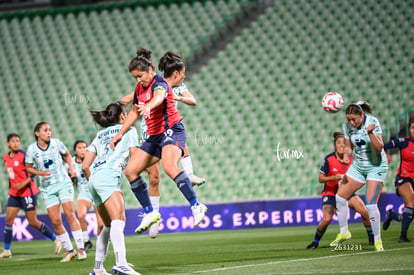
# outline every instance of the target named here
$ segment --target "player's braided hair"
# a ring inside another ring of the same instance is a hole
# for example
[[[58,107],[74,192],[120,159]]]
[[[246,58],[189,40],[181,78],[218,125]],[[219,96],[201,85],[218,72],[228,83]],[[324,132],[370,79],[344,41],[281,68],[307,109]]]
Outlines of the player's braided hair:
[[[118,124],[119,124],[119,118],[122,113],[126,114],[126,110],[124,105],[123,105],[119,102],[113,102],[115,103],[110,103],[106,108],[105,110],[101,111],[90,111],[91,114],[95,122],[104,128]]]
[[[179,55],[172,52],[166,52],[163,57],[160,58],[158,68],[159,70],[164,72],[164,77],[168,78],[169,77],[175,72],[173,71],[181,71],[185,66],[183,61],[182,60],[183,57]]]
[[[128,68],[130,72],[134,70],[136,70],[148,72],[149,68],[150,67],[155,68],[155,67],[151,59],[152,53],[152,51],[142,48],[138,48],[137,51],[137,56],[132,59],[129,64]]]

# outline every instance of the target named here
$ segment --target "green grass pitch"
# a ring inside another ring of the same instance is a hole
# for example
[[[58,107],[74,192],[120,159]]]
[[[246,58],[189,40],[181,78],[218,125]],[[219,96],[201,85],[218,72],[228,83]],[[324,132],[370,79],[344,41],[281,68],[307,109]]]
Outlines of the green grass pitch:
[[[316,226],[219,231],[172,234],[160,234],[157,239],[151,239],[147,236],[126,236],[127,256],[128,262],[134,264],[136,270],[143,274],[218,274],[222,275],[241,274],[358,274],[414,274],[414,243],[398,243],[400,224],[393,223],[388,231],[382,232],[385,252],[375,252],[373,247],[367,245],[367,238],[365,230],[362,224],[351,224],[350,229],[353,238],[343,246],[341,251],[335,251],[328,245],[335,237],[338,229],[338,225],[330,225],[318,249],[311,251],[304,249],[312,241]],[[95,247],[88,253],[88,260],[79,262],[75,259],[68,263],[59,263],[61,256],[53,254],[53,243],[49,241],[33,241],[31,242],[13,242],[12,247],[13,257],[8,259],[0,259],[0,274],[54,274],[88,274],[93,267]],[[114,260],[111,246],[105,265],[107,271],[111,271]],[[409,233],[409,238],[414,239],[412,229]]]

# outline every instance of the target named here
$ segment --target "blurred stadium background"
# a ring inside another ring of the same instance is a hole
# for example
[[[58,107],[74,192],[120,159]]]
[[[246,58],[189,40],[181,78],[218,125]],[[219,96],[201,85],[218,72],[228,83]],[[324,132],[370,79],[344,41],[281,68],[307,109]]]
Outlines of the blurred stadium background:
[[[17,132],[22,136],[22,150],[34,142],[33,129],[37,122],[46,121],[51,124],[53,136],[62,140],[71,151],[75,139],[91,140],[97,129],[87,111],[101,109],[132,91],[136,84],[126,67],[138,47],[151,48],[155,62],[167,51],[182,53],[187,59],[187,84],[199,102],[196,108],[179,105],[188,134],[188,142],[196,174],[207,178],[207,184],[197,190],[204,203],[318,196],[321,186],[317,182],[320,164],[324,156],[332,150],[332,132],[340,130],[345,118],[344,112],[329,114],[323,111],[320,100],[327,91],[342,93],[346,104],[362,99],[372,104],[384,130],[384,139],[406,135],[407,118],[414,113],[414,2],[409,0],[348,0],[344,1],[312,0],[223,0],[205,1],[163,0],[115,1],[47,1],[0,1],[0,92],[2,100],[0,111],[0,147],[2,155],[7,152],[6,139],[8,133]],[[161,184],[161,205],[180,205],[185,203],[174,183],[162,173]],[[7,195],[8,179],[4,167],[0,172],[1,191],[0,196],[3,214]],[[395,157],[390,167],[384,191],[393,193],[393,181],[399,159]],[[129,183],[123,185],[128,207],[138,207],[129,189]],[[39,203],[40,213],[45,211],[43,203]]]

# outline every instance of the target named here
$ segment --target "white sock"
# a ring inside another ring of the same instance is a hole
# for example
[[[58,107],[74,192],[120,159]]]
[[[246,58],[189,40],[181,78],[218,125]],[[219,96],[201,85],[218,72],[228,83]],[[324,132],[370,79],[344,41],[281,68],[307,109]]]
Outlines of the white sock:
[[[347,219],[348,215],[348,201],[345,199],[337,195],[336,196],[336,206],[337,210],[336,212],[340,229],[340,233],[343,234],[347,233],[348,231],[348,223]]]
[[[371,223],[372,230],[374,235],[374,241],[381,241],[380,220],[380,214],[377,204],[369,204],[365,207],[367,207],[368,212]]]
[[[126,256],[126,252],[124,236],[124,232],[125,222],[121,220],[114,220],[111,222],[110,237],[114,251],[115,261],[116,261],[116,265],[127,265]]]
[[[73,248],[71,241],[67,232],[63,233],[65,234],[57,235],[57,238],[61,241],[62,245],[65,249],[66,251],[70,251],[74,249]]]
[[[89,234],[87,230],[86,231],[82,231],[82,235],[83,239],[84,242],[88,242],[89,240]]]
[[[95,261],[95,265],[94,269],[102,269],[106,257],[109,244],[110,230],[110,228],[104,226],[101,232],[98,236],[96,242],[96,250]]]
[[[188,176],[192,175],[193,173],[193,168],[192,163],[191,156],[187,156],[183,158],[182,158],[180,162],[184,171],[185,171]]]
[[[72,234],[76,244],[78,250],[80,249],[84,249],[84,244],[82,235],[82,231],[80,230],[75,230],[77,231],[72,231]]]
[[[158,196],[150,196],[150,200],[154,211],[159,212],[159,207],[160,197]]]

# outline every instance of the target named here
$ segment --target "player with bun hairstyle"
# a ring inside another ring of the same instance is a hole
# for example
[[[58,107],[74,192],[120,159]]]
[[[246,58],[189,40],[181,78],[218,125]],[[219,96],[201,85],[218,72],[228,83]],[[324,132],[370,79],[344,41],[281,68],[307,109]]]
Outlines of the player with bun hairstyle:
[[[27,171],[32,174],[38,176],[40,190],[46,206],[49,217],[53,225],[55,231],[63,246],[67,251],[60,262],[67,262],[77,255],[79,260],[83,260],[87,258],[86,252],[84,250],[84,244],[80,225],[75,213],[73,201],[74,189],[70,177],[76,176],[73,166],[71,154],[63,143],[59,139],[51,138],[51,128],[47,122],[40,122],[35,126],[34,133],[36,141],[28,147],[27,154],[25,159]],[[70,227],[78,249],[77,254],[74,250],[69,236],[63,224],[60,209],[61,204],[67,221]],[[69,176],[63,164],[64,160],[69,168]]]
[[[142,200],[142,194],[148,194],[146,183],[140,174],[147,168],[162,160],[163,169],[170,178],[174,180],[181,192],[190,204],[194,218],[194,225],[196,226],[200,224],[204,218],[207,207],[199,202],[188,176],[185,172],[178,168],[177,164],[183,155],[186,139],[185,128],[181,122],[182,118],[179,113],[174,104],[174,98],[171,86],[162,76],[156,74],[154,65],[151,60],[151,51],[144,49],[138,49],[136,57],[132,59],[129,65],[129,70],[131,74],[137,81],[134,97],[133,105],[123,126],[119,132],[111,142],[111,148],[115,148],[115,144],[119,141],[126,130],[142,115],[146,121],[148,138],[141,146],[137,153],[132,156],[125,170],[125,174],[130,182],[133,192],[143,206],[146,214],[141,223],[136,230],[137,233],[141,233],[147,230],[151,225],[159,220],[160,216],[158,211],[154,211],[150,201]],[[182,78],[181,83],[184,78],[184,72]]]
[[[374,236],[374,244],[376,251],[383,251],[380,228],[380,213],[377,204],[382,190],[388,167],[387,161],[383,147],[382,132],[380,124],[377,118],[372,115],[373,109],[367,102],[359,101],[359,102],[351,104],[346,108],[346,117],[348,122],[344,125],[345,147],[345,151],[343,161],[346,164],[350,163],[349,157],[354,150],[355,154],[355,158],[345,175],[339,186],[336,196],[336,202],[338,222],[340,228],[340,232],[337,237],[331,244],[333,246],[351,238],[351,234],[348,229],[348,201],[355,192],[366,185],[366,193],[365,200],[369,215]]]
[[[37,203],[37,197],[38,189],[33,181],[31,176],[27,171],[25,165],[25,159],[26,153],[20,149],[21,143],[19,134],[12,133],[7,136],[7,146],[11,150],[2,157],[9,175],[9,188],[4,231],[4,249],[2,253],[0,253],[0,258],[8,258],[12,257],[11,249],[11,245],[13,234],[13,223],[20,209],[24,210],[26,218],[31,226],[39,230],[44,235],[53,241],[55,246],[55,253],[59,254],[62,248],[62,244],[53,231],[44,223],[38,220],[36,215]]]
[[[86,153],[86,149],[87,145],[85,141],[81,140],[77,140],[74,144],[73,148],[74,152],[74,156],[72,157],[73,165],[76,175],[76,177],[72,178],[73,183],[77,186],[77,194],[78,199],[77,204],[77,213],[80,224],[82,231],[84,243],[84,247],[86,252],[93,246],[91,241],[89,239],[89,235],[87,225],[86,217],[89,209],[91,208],[93,199],[88,187],[88,183],[84,174],[82,171],[82,163],[84,159]],[[100,218],[99,214],[96,210],[96,208],[94,205],[95,214],[96,212],[97,232],[97,236],[102,229],[103,225],[102,219]]]
[[[401,233],[398,242],[411,242],[407,237],[407,232],[413,218],[414,206],[414,133],[414,120],[409,121],[409,128],[410,136],[404,138],[394,139],[384,145],[384,151],[393,148],[398,148],[400,151],[400,163],[395,181],[396,194],[402,198],[404,203],[404,208],[403,213],[399,215],[391,210],[391,209],[387,211],[387,217],[383,224],[383,229],[387,230],[392,220],[401,221]]]
[[[91,275],[108,274],[104,267],[104,263],[107,253],[109,242],[111,240],[114,251],[116,265],[111,270],[116,274],[139,274],[127,263],[124,233],[125,221],[125,205],[123,195],[120,187],[122,174],[122,170],[125,165],[127,160],[131,155],[136,154],[138,143],[138,136],[135,128],[129,128],[125,130],[123,137],[117,144],[115,150],[110,150],[109,145],[110,141],[119,131],[125,121],[126,115],[126,111],[123,105],[119,101],[108,105],[104,111],[90,111],[95,122],[100,125],[103,129],[98,132],[92,143],[88,146],[86,154],[82,164],[82,170],[88,182],[89,188],[98,211],[103,221],[104,226],[96,241],[96,247],[95,264]]]
[[[336,203],[335,198],[338,188],[338,183],[343,177],[351,163],[344,164],[343,161],[345,146],[345,139],[343,134],[339,132],[333,133],[335,151],[326,156],[320,168],[319,181],[320,183],[324,183],[324,187],[322,193],[323,217],[317,228],[313,242],[307,246],[307,249],[316,249],[319,245],[319,243],[332,219],[335,212]],[[361,215],[365,227],[368,235],[368,240],[369,244],[373,245],[374,239],[368,213],[363,202],[358,195],[353,194],[349,200],[349,207],[353,209]],[[353,157],[349,156],[349,161],[353,162]]]

